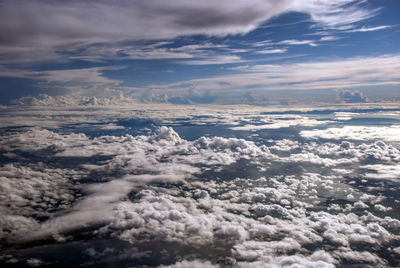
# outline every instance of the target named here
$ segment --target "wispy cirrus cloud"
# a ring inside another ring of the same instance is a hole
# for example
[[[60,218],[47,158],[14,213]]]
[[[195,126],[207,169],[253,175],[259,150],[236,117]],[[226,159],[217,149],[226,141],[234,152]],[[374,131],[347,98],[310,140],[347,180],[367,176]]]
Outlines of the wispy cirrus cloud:
[[[193,65],[212,65],[219,64],[238,63],[243,62],[243,61],[239,56],[235,55],[219,55],[212,57],[208,57],[200,59],[187,60],[179,62],[182,64]]]
[[[382,26],[368,27],[363,27],[355,29],[349,30],[346,32],[368,32],[381,30],[386,29],[392,28],[392,26],[390,25],[380,25]]]
[[[277,49],[267,49],[257,50],[256,53],[261,54],[277,54],[286,53],[287,51],[287,49],[285,48],[281,48]]]
[[[318,46],[318,44],[313,40],[299,40],[291,39],[289,40],[285,40],[278,42],[278,44],[289,45],[305,45],[314,46]]]
[[[105,71],[119,70],[125,68],[124,66],[108,66],[106,67],[80,68],[76,69],[49,70],[39,71],[32,71],[4,68],[0,68],[0,77],[8,77],[30,79],[36,81],[38,86],[42,88],[55,89],[61,89],[66,92],[84,92],[90,90],[92,94],[97,90],[102,91],[110,87],[116,87],[123,82],[120,80],[107,78],[103,73]]]

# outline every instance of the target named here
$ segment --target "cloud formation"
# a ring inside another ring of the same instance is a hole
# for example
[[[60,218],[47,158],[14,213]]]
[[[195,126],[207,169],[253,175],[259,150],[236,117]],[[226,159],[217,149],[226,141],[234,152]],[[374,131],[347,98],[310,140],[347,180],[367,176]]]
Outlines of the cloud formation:
[[[134,247],[136,260],[150,256],[159,265],[178,267],[188,265],[228,266],[237,265],[242,267],[300,265],[311,267],[333,267],[351,262],[367,266],[394,266],[399,251],[392,247],[399,242],[398,230],[400,222],[392,211],[396,210],[396,193],[399,187],[396,177],[399,173],[400,152],[393,141],[372,131],[361,130],[364,134],[361,141],[331,132],[340,128],[327,128],[337,140],[325,141],[317,130],[303,130],[297,140],[296,132],[287,133],[289,138],[274,137],[250,140],[217,136],[208,137],[200,135],[194,140],[183,139],[173,128],[163,126],[148,134],[138,135],[86,135],[75,129],[73,134],[69,129],[18,128],[0,135],[0,157],[10,163],[0,166],[0,179],[5,195],[0,200],[0,235],[3,242],[15,245],[28,241],[67,244],[84,232],[88,237],[124,241],[124,248]],[[299,121],[298,128],[319,127],[311,118],[314,114],[305,114],[297,117],[292,114],[256,114],[253,109],[237,111],[230,119],[224,117],[227,112],[204,110],[203,118],[196,115],[197,109],[188,108],[194,114],[192,124],[219,123],[219,127],[236,121],[257,124],[270,122]],[[83,252],[90,256],[115,256],[117,249],[98,250],[88,246]],[[174,108],[169,115],[175,118],[191,116],[185,109]],[[169,113],[158,108],[154,114],[178,125],[179,120],[168,119]],[[390,182],[393,191],[382,195],[382,185]],[[144,117],[150,117],[152,111],[137,110]],[[343,132],[351,133],[353,129],[343,128]],[[4,260],[11,261],[13,257],[5,256]],[[149,245],[157,250],[147,251]]]
[[[356,90],[340,90],[338,94],[340,98],[344,99],[342,100],[348,103],[357,103],[361,102],[362,103],[367,102],[367,98],[360,92]]]
[[[400,56],[396,54],[390,55],[374,57],[362,57],[325,61],[319,61],[299,63],[275,64],[266,64],[240,67],[240,73],[234,74],[216,76],[211,78],[195,79],[187,81],[170,84],[158,85],[153,85],[152,88],[165,89],[171,88],[180,89],[184,89],[187,85],[194,86],[199,90],[203,90],[211,88],[220,91],[227,91],[242,90],[248,88],[263,90],[298,89],[328,89],[349,88],[379,85],[396,85],[400,84]],[[356,93],[353,97],[358,98],[358,101],[362,101],[364,97]]]
[[[347,0],[333,1],[323,1],[309,0],[305,1],[289,0],[281,1],[273,0],[263,1],[257,0],[245,1],[204,1],[197,3],[178,0],[170,1],[153,1],[149,2],[120,0],[115,3],[101,0],[84,3],[75,0],[66,2],[42,0],[36,1],[15,1],[7,0],[1,2],[0,33],[3,38],[0,47],[0,53],[10,60],[22,54],[27,61],[36,59],[57,57],[57,51],[72,51],[78,48],[97,43],[106,43],[127,40],[146,40],[169,39],[184,35],[204,34],[211,36],[224,36],[232,34],[245,34],[272,18],[281,14],[294,11],[308,14],[312,21],[323,27],[336,28],[350,25],[356,22],[375,16],[378,10],[365,8],[360,3],[364,1]]]

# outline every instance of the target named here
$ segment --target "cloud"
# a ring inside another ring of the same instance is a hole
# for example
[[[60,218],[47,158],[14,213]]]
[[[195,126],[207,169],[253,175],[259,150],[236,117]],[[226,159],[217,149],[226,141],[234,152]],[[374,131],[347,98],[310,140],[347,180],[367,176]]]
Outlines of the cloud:
[[[287,51],[287,49],[283,48],[281,49],[267,49],[257,50],[256,53],[259,54],[277,54],[286,53]]]
[[[109,66],[107,67],[96,67],[88,68],[70,69],[35,71],[27,71],[15,69],[3,68],[0,67],[0,77],[9,77],[29,79],[37,81],[37,86],[55,91],[56,89],[60,89],[65,93],[73,92],[77,94],[84,92],[89,92],[93,94],[96,92],[102,92],[111,87],[116,87],[122,83],[122,81],[110,79],[104,76],[103,71],[118,70],[125,68],[121,66]]]
[[[340,90],[338,94],[340,98],[344,99],[342,100],[348,103],[359,103],[359,102],[363,103],[367,102],[367,98],[360,92],[356,90]]]
[[[191,86],[196,85],[197,90],[204,90],[212,88],[219,91],[229,92],[251,88],[262,90],[297,89],[331,89],[359,87],[378,85],[395,85],[400,84],[400,56],[396,54],[374,57],[361,57],[345,59],[296,63],[254,65],[239,69],[241,73],[225,75],[221,75],[210,78],[195,79],[171,84],[157,85],[152,85],[151,88],[158,88],[158,90],[175,88],[176,89],[184,89],[189,85]]]
[[[370,27],[363,27],[356,29],[349,30],[346,32],[368,32],[380,30],[391,28],[393,26],[387,25],[380,25],[382,26]]]
[[[303,130],[299,134],[306,138],[319,138],[339,140],[343,139],[350,140],[375,140],[396,141],[400,141],[400,127],[396,125],[392,126],[386,127],[368,126],[346,126],[339,128],[336,127],[318,130]]]
[[[30,106],[53,107],[81,106],[98,106],[127,105],[132,104],[136,102],[134,99],[125,97],[121,94],[116,96],[108,97],[97,97],[93,96],[91,97],[79,95],[70,95],[54,96],[50,96],[46,94],[41,94],[37,97],[29,96],[25,96],[18,99],[12,101],[12,105],[13,104],[20,106]]]
[[[349,1],[345,0],[327,1],[323,1],[313,0],[307,1],[297,0],[293,2],[293,9],[301,12],[305,12],[310,14],[311,19],[321,26],[328,29],[344,29],[350,27],[355,23],[364,20],[368,19],[377,15],[380,9],[371,9],[369,10],[363,7],[364,1]]]
[[[400,160],[400,152],[392,145],[373,140],[373,134],[361,142],[325,142],[313,139],[271,139],[262,144],[247,140],[217,136],[186,140],[170,127],[162,127],[147,135],[100,136],[90,137],[75,129],[73,134],[69,129],[48,130],[37,128],[17,128],[0,136],[0,151],[3,157],[20,161],[0,166],[0,184],[6,194],[0,201],[2,237],[15,243],[45,238],[59,240],[68,236],[73,242],[83,227],[88,237],[126,241],[125,247],[145,248],[152,247],[159,249],[149,253],[157,261],[177,267],[188,265],[288,266],[331,267],[352,261],[361,265],[385,265],[392,247],[400,241],[397,232],[400,222],[390,216],[390,208],[395,209],[395,203],[387,202],[378,190],[364,193],[365,189],[348,183],[340,169],[352,170],[355,178],[367,178],[381,166],[363,167],[364,160],[374,156],[383,166],[395,166]],[[170,124],[177,123],[180,115],[193,123],[202,124],[211,122],[228,125],[235,121],[264,123],[268,120],[288,120],[292,115],[266,115],[264,109],[233,109],[233,116],[225,110],[210,111],[210,107],[204,108],[203,118],[198,116],[199,109],[170,107],[171,111],[162,111],[159,106],[144,113],[142,108],[138,106],[133,109],[143,118],[160,117]],[[107,108],[108,121],[100,115],[97,122],[108,122],[117,115]],[[396,169],[381,169],[388,173],[399,173]],[[39,213],[47,218],[34,218]],[[50,108],[49,115],[58,109]],[[191,121],[191,115],[199,121]],[[299,121],[308,122],[302,116]],[[23,161],[29,154],[32,158]],[[378,172],[375,180],[380,180]]]
[[[184,260],[182,261],[177,262],[174,264],[165,266],[165,265],[160,266],[160,268],[184,268],[188,267],[199,268],[217,268],[220,266],[218,265],[214,265],[210,262],[209,261],[197,260],[187,261],[189,260]]]
[[[177,97],[171,97],[167,100],[171,103],[176,104],[183,104],[200,103],[202,104],[211,103],[215,102],[216,98],[215,94],[210,91],[211,90],[206,91],[203,93],[199,93],[193,90],[189,90],[187,94],[182,94],[181,96]]]
[[[188,60],[180,61],[179,63],[183,64],[194,65],[208,65],[221,64],[238,63],[242,62],[242,60],[239,56],[233,55],[217,55],[219,56],[209,57],[204,59],[192,60]]]
[[[278,42],[278,44],[289,45],[308,45],[313,47],[318,46],[316,42],[312,40],[297,40],[291,39],[293,40],[286,40]]]
[[[324,36],[320,38],[320,41],[332,41],[340,39],[340,37],[334,36]]]
[[[365,174],[365,178],[371,179],[386,180],[390,180],[397,181],[400,175],[400,166],[392,165],[385,165],[378,164],[374,165],[368,165],[362,166],[360,167],[366,169],[369,171],[373,171],[373,172]]]
[[[269,19],[291,11],[309,14],[312,21],[323,27],[336,28],[346,26],[373,17],[378,13],[378,9],[369,9],[361,5],[361,1],[348,0],[328,1],[306,0],[308,1],[290,0],[281,1],[273,0],[263,1],[257,0],[245,1],[204,1],[196,3],[179,0],[171,1],[153,1],[149,2],[121,0],[112,4],[107,1],[101,0],[89,3],[84,3],[75,0],[66,2],[41,0],[37,1],[17,1],[7,0],[2,2],[2,15],[0,21],[0,35],[4,37],[0,49],[0,54],[5,55],[6,61],[25,61],[49,59],[60,59],[59,51],[75,51],[79,48],[94,44],[131,40],[148,40],[171,39],[180,36],[202,34],[210,36],[223,36],[235,34],[244,34],[250,32]]]
[[[333,121],[324,120],[326,121],[312,119],[305,117],[297,115],[288,115],[287,117],[283,116],[275,118],[271,118],[268,124],[262,124],[252,125],[248,124],[244,125],[231,127],[230,129],[235,130],[255,131],[265,129],[275,129],[286,128],[296,126],[315,126],[333,123]]]

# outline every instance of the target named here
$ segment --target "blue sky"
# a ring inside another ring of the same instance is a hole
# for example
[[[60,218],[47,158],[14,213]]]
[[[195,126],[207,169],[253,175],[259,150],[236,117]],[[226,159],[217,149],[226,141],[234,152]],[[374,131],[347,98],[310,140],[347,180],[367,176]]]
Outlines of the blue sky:
[[[399,22],[400,2],[396,0],[326,0],[300,0],[202,1],[198,3],[182,0],[154,1],[58,1],[48,0],[20,1],[2,0],[0,7],[0,97],[3,104],[26,95],[38,96],[43,93],[52,96],[68,95],[72,98],[83,96],[107,97],[122,96],[148,102],[200,103],[209,102],[229,97],[232,103],[241,102],[243,97],[251,94],[268,98],[271,92],[284,95],[290,90],[303,90],[304,94],[314,94],[318,91],[337,92],[341,90],[349,90],[373,96],[374,92],[386,92],[387,99],[396,98],[400,82],[400,26]]]

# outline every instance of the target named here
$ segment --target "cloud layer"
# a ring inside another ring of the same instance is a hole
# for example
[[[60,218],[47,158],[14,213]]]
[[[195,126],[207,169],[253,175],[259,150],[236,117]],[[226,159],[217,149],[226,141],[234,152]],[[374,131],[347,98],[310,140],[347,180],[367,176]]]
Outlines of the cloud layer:
[[[13,46],[17,49],[42,46],[64,48],[78,44],[83,44],[121,40],[165,39],[185,35],[203,34],[212,35],[242,34],[250,31],[269,19],[283,13],[292,11],[303,12],[310,15],[311,20],[327,27],[345,26],[371,17],[376,15],[377,10],[369,10],[360,5],[362,1],[347,0],[333,1],[320,1],[312,0],[302,1],[292,0],[278,1],[274,0],[262,1],[257,0],[245,1],[204,1],[197,3],[177,0],[171,1],[153,1],[149,2],[120,0],[113,4],[102,0],[86,3],[79,1],[71,1],[65,2],[41,0],[39,1],[3,1],[0,33],[7,38],[2,41],[3,47]],[[41,14],[48,14],[44,18]]]
[[[241,267],[297,265],[311,267],[330,267],[351,263],[367,266],[394,266],[399,259],[398,247],[400,222],[396,214],[400,152],[393,140],[374,131],[360,130],[365,135],[358,139],[352,138],[357,126],[340,128],[336,126],[324,130],[334,133],[328,138],[314,130],[302,131],[299,138],[283,139],[279,138],[250,140],[217,136],[185,140],[171,128],[164,126],[147,135],[111,135],[90,137],[82,133],[71,133],[60,129],[56,131],[39,128],[26,128],[3,133],[0,139],[0,149],[3,161],[9,162],[0,167],[1,188],[5,194],[0,200],[2,214],[0,234],[6,246],[24,243],[28,241],[53,241],[67,244],[75,240],[75,236],[84,233],[90,238],[115,239],[129,243],[136,251],[133,263],[137,264],[150,258],[158,265],[177,267],[188,265],[208,266],[237,265]],[[249,116],[241,118],[257,125],[261,120],[282,121],[299,121],[304,123],[290,125],[295,128],[321,127],[315,121],[305,120],[309,115],[261,114],[256,120],[253,112],[249,111]],[[106,251],[97,251],[88,247],[84,250],[93,258],[111,258],[118,249],[110,248]],[[221,119],[215,110],[213,117],[198,119],[198,125]],[[2,260],[11,261],[13,256],[4,256]],[[46,260],[31,257],[44,264]],[[155,250],[147,252],[149,244]],[[23,263],[31,258],[16,260]],[[320,136],[330,141],[320,141]]]

